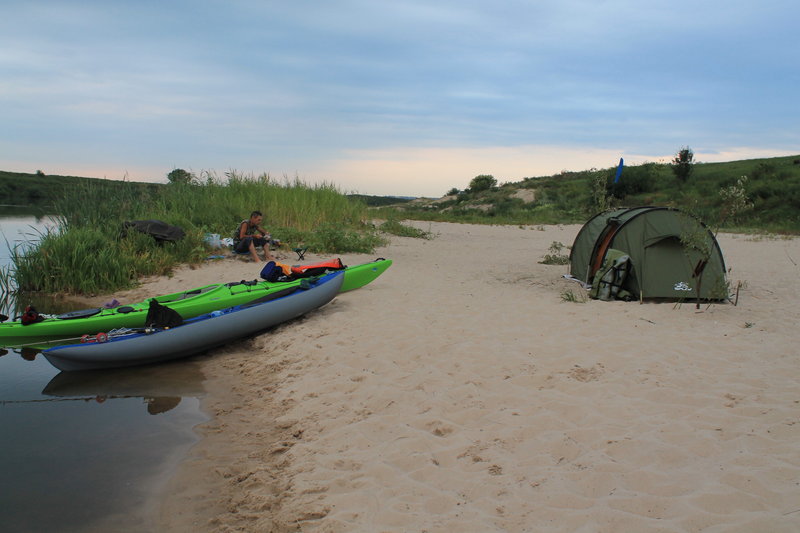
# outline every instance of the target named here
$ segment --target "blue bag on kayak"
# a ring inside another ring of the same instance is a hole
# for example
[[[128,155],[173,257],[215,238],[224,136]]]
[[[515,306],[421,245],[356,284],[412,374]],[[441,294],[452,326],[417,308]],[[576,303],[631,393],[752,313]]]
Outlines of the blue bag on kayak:
[[[266,281],[271,282],[276,282],[280,277],[284,275],[283,269],[274,262],[276,261],[268,261],[261,271],[260,277]]]

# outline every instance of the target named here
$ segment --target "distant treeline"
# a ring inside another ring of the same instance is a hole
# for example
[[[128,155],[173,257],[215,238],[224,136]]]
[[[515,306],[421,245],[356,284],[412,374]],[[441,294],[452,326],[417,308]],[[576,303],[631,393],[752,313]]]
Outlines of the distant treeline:
[[[413,198],[390,196],[375,196],[356,194],[348,194],[347,197],[353,199],[361,201],[370,207],[378,207],[406,203],[412,200]]]
[[[42,206],[53,206],[59,199],[63,197],[66,190],[85,185],[91,184],[94,190],[117,190],[124,189],[139,190],[144,193],[154,192],[166,184],[136,182],[72,176],[48,175],[41,173],[25,173],[0,171],[0,204],[13,205]],[[409,202],[411,198],[349,194],[348,198],[362,202],[368,206],[375,207]],[[101,198],[96,198],[89,201],[95,201]]]
[[[96,198],[87,198],[87,202],[93,202],[102,200],[103,192],[125,190],[151,192],[165,185],[161,184],[124,181],[82,177],[24,173],[0,171],[0,204],[38,206],[45,207],[54,205],[69,191],[91,184],[93,188],[98,194]]]

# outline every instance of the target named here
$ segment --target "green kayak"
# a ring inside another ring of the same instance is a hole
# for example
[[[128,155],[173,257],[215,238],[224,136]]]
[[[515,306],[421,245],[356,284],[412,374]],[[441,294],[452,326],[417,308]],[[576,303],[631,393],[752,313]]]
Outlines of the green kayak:
[[[0,324],[0,346],[12,347],[56,340],[78,339],[85,334],[94,334],[120,328],[137,328],[145,326],[145,321],[152,299],[176,311],[185,319],[222,309],[255,301],[301,283],[302,279],[287,282],[247,281],[209,285],[181,292],[159,296],[135,304],[119,306],[111,309],[95,308],[70,312],[27,325],[14,321]],[[344,279],[340,293],[366,286],[392,265],[392,260],[378,259],[372,262],[345,268]]]

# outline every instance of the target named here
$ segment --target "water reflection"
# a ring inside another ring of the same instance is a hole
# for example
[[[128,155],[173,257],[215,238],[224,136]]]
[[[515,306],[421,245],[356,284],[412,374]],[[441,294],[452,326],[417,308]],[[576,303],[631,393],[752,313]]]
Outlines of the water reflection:
[[[5,532],[52,531],[92,532],[97,531],[152,531],[152,510],[156,508],[166,479],[177,462],[197,439],[192,427],[206,420],[199,408],[205,377],[198,362],[190,361],[128,369],[50,374],[42,381],[37,378],[53,368],[40,357],[35,363],[21,362],[11,365],[28,368],[44,366],[29,375],[9,388],[0,387],[0,426],[7,438],[0,439],[0,492],[5,495],[0,500],[1,530]]]
[[[41,353],[44,349],[61,344],[67,344],[73,342],[77,342],[77,338],[70,340],[65,340],[43,341],[39,339],[29,344],[24,342],[14,345],[4,345],[0,338],[0,356],[12,354],[18,354],[23,360],[32,362],[36,360],[36,356]],[[27,338],[17,338],[14,342],[25,341]]]
[[[156,366],[104,371],[61,373],[38,354],[43,346],[33,340],[29,345],[0,349],[0,495],[0,531],[7,533],[38,531],[69,531],[75,533],[104,531],[129,532],[154,531],[153,516],[167,476],[198,438],[192,428],[208,419],[200,409],[204,378],[198,363],[190,360]],[[11,215],[0,206],[0,268],[9,267],[11,252],[8,247],[25,246],[39,235],[51,218],[22,209]],[[69,299],[36,294],[19,294],[16,299],[0,296],[0,313],[13,317],[19,315],[26,305],[33,305],[40,313],[55,314],[85,308],[87,304]]]
[[[56,229],[59,224],[58,217],[50,214],[36,207],[0,205],[0,290],[3,300],[8,300],[10,295],[16,291],[16,285],[13,278],[13,256],[23,254],[34,245],[45,234]]]
[[[34,361],[37,354],[42,350],[33,348],[24,347],[20,348],[18,352],[23,359],[29,361]]]
[[[109,400],[128,398],[142,398],[149,415],[161,414],[171,410],[178,406],[184,397],[201,397],[204,393],[203,385],[204,377],[198,365],[192,362],[185,362],[168,365],[158,365],[134,368],[69,372],[62,372],[54,376],[42,391],[43,395],[104,403]]]

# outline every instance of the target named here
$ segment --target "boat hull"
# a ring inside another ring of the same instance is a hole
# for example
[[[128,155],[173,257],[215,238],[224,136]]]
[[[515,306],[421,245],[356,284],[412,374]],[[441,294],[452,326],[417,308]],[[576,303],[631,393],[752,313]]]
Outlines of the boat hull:
[[[308,289],[297,288],[295,292],[279,298],[256,304],[233,307],[190,319],[180,326],[151,333],[138,333],[112,338],[108,341],[57,346],[44,350],[43,354],[52,365],[63,371],[90,370],[122,367],[163,362],[193,355],[227,343],[245,338],[302,315],[331,301],[340,291],[345,275],[340,271],[326,275],[312,282],[312,287]]]

